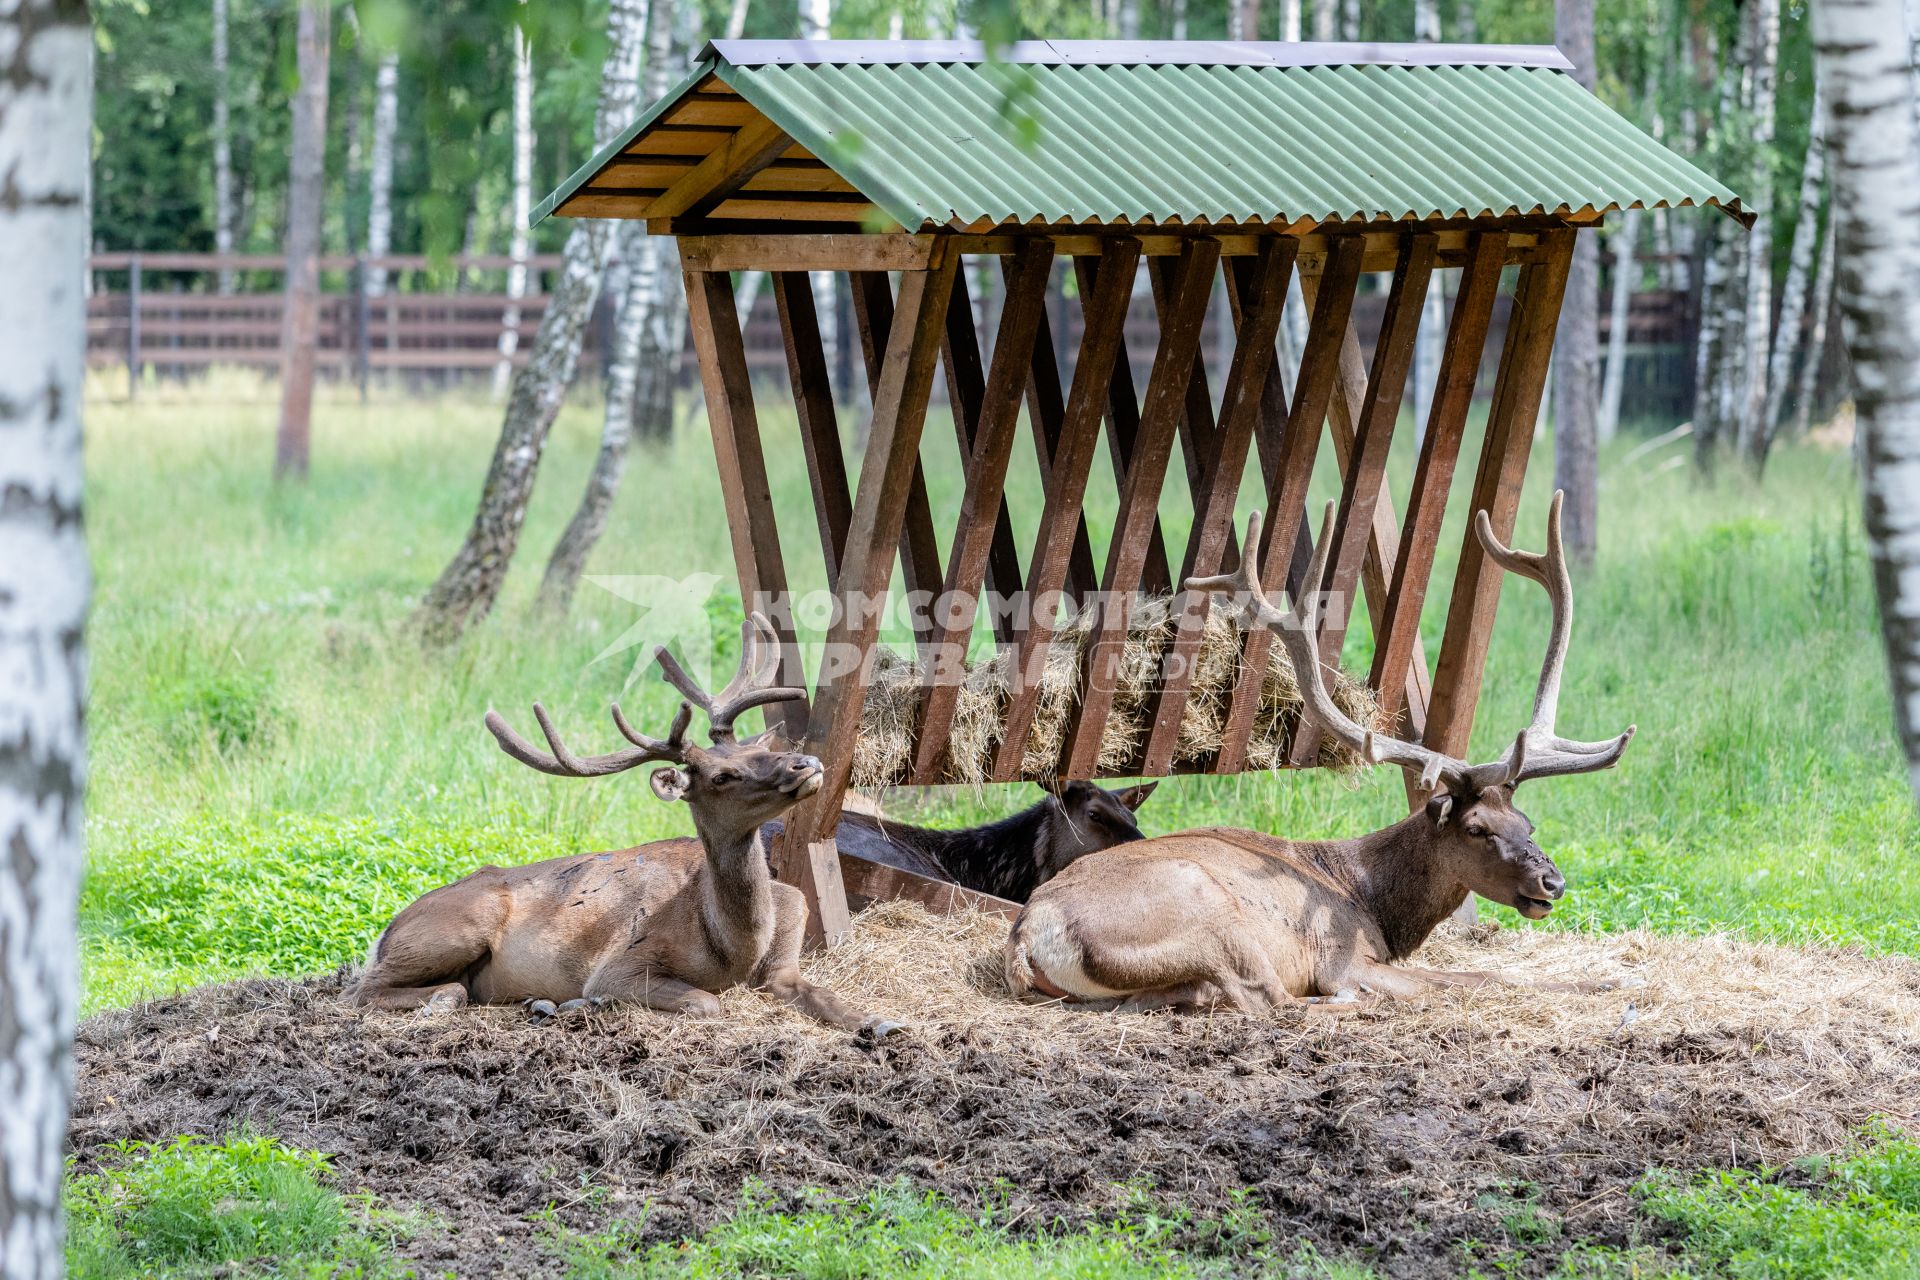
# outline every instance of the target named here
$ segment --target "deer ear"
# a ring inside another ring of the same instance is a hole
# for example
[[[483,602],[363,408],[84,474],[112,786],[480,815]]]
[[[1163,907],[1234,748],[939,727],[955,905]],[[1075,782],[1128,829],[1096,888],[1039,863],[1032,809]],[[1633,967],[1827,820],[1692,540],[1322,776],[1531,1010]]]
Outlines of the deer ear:
[[[1063,794],[1070,784],[1067,780],[1054,778],[1036,780],[1035,784],[1054,799],[1059,800],[1063,798]]]
[[[690,785],[690,777],[681,769],[668,767],[655,770],[650,777],[651,786],[656,796],[665,801],[670,802],[684,799]]]
[[[1427,813],[1436,826],[1444,826],[1450,818],[1454,804],[1454,796],[1445,792],[1439,792],[1432,796],[1426,805]]]
[[[1138,811],[1157,788],[1159,781],[1131,786],[1114,793],[1116,799],[1130,810]]]

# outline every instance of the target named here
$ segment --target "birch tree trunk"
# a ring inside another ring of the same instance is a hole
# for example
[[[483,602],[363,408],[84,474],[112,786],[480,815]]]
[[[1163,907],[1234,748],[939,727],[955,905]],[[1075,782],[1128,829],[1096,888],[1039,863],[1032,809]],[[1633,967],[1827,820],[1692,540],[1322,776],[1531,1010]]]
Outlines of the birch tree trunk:
[[[234,252],[235,213],[232,181],[228,35],[229,31],[228,0],[212,0],[212,60],[213,94],[212,139],[214,166],[215,252],[224,256]],[[230,268],[222,267],[217,274],[217,292],[224,297],[234,292],[235,274]]]
[[[815,271],[809,277],[819,324],[825,365],[830,371],[839,367],[838,294],[834,272]],[[832,0],[801,0],[800,7],[801,38],[807,40],[825,40],[831,37]]]
[[[517,21],[512,26],[514,57],[512,205],[509,254],[512,260],[508,271],[507,288],[508,304],[504,310],[498,346],[500,358],[493,371],[492,396],[502,400],[508,389],[519,341],[520,305],[528,286],[529,223],[531,212],[532,161],[534,144],[532,110],[533,84],[530,43],[525,27]]]
[[[1414,0],[1414,39],[1418,42],[1438,42],[1441,38],[1441,22],[1438,0]]]
[[[1820,372],[1825,359],[1829,337],[1829,323],[1833,308],[1834,283],[1836,260],[1835,217],[1829,211],[1812,289],[1811,320],[1794,403],[1793,436],[1798,439],[1806,434],[1817,391]]]
[[[1280,26],[1280,40],[1298,43],[1302,38],[1302,0],[1282,0]]]
[[[1361,12],[1359,0],[1342,0],[1342,38],[1350,42],[1359,40],[1361,28]]]
[[[1598,248],[1595,232],[1578,233],[1559,321],[1552,388],[1555,441],[1555,487],[1566,493],[1563,510],[1565,542],[1574,564],[1591,566],[1597,545],[1597,447],[1595,410],[1597,398]],[[1556,44],[1574,65],[1574,78],[1591,91],[1595,81],[1594,0],[1555,0]]]
[[[319,277],[331,23],[330,0],[300,0],[297,33],[298,88],[293,105],[286,241],[287,258],[280,360],[282,398],[276,443],[275,478],[305,479],[309,466],[311,409],[318,335]]]
[[[1119,0],[1117,24],[1119,37],[1124,40],[1139,40],[1141,21],[1141,0]],[[1297,6],[1298,0],[1290,0]]]
[[[1896,727],[1916,796],[1920,799],[1920,123],[1915,122],[1912,52],[1904,36],[1900,0],[1820,0],[1813,12],[1817,73],[1828,96],[1828,137],[1839,248],[1838,292],[1853,370],[1862,459],[1863,513],[1890,670]]]
[[[384,258],[391,250],[392,211],[391,206],[397,114],[398,53],[388,53],[382,57],[376,74],[372,134],[370,154],[367,250],[369,257],[376,260]],[[384,265],[374,265],[368,271],[366,290],[371,297],[385,295],[388,284],[388,272]]]
[[[575,373],[582,337],[599,290],[609,237],[605,220],[576,220],[563,249],[563,263],[525,365],[516,371],[509,392],[502,428],[470,529],[457,553],[424,598],[413,622],[425,639],[441,644],[457,640],[469,624],[487,616],[495,603],[519,539],[527,503],[548,436]],[[633,118],[638,87],[638,69],[647,6],[645,0],[613,0],[608,15],[609,39],[595,124],[595,147],[605,145]]]
[[[1766,415],[1769,395],[1769,359],[1772,346],[1772,288],[1773,160],[1775,89],[1779,40],[1779,0],[1750,0],[1756,26],[1752,88],[1752,139],[1754,158],[1748,194],[1758,216],[1747,237],[1748,272],[1746,284],[1742,392],[1738,403],[1739,445],[1757,469],[1762,463],[1770,430]]]
[[[1801,336],[1817,244],[1821,243],[1821,208],[1825,177],[1824,104],[1820,84],[1815,80],[1808,146],[1804,159],[1800,195],[1780,316],[1769,359],[1770,372],[1761,430],[1756,434],[1749,460],[1756,474],[1763,472],[1770,449],[1779,429],[1789,388],[1796,384],[1796,354],[1802,350]]]
[[[622,481],[635,435],[659,444],[671,437],[674,360],[685,321],[684,294],[673,270],[677,244],[668,237],[647,235],[644,221],[621,222],[618,237],[618,255],[627,264],[626,283],[609,348],[602,436],[581,500],[548,559],[538,595],[541,608],[560,615],[569,610],[588,559],[604,531],[607,517]],[[642,83],[642,102],[656,102],[671,86],[675,0],[652,0],[647,22],[647,61]]]
[[[86,6],[66,0],[11,0],[0,12],[0,165],[7,192],[0,206],[0,329],[0,531],[0,1089],[0,1274],[11,1280],[53,1280],[64,1271],[62,1181],[73,1072],[72,1043],[77,1001],[76,907],[83,859],[85,623],[91,578],[82,522],[82,406],[93,44]]]
[[[1613,239],[1614,267],[1609,317],[1610,331],[1597,430],[1599,442],[1611,441],[1618,432],[1624,378],[1631,298],[1637,278],[1635,253],[1641,213],[1640,209],[1630,209],[1625,212]]]
[[[1718,221],[1695,229],[1708,240],[1702,266],[1702,300],[1696,354],[1696,382],[1693,420],[1694,461],[1703,477],[1713,472],[1716,451],[1727,422],[1726,390],[1736,359],[1733,353],[1739,344],[1728,341],[1728,318],[1738,302],[1741,258],[1744,236]],[[1718,119],[1731,120],[1743,104],[1742,75],[1749,61],[1751,23],[1748,17],[1751,7],[1740,17],[1732,58],[1721,70]],[[1697,44],[1693,52],[1710,68],[1716,62],[1712,47]]]
[[[1412,376],[1413,422],[1416,440],[1423,438],[1436,382],[1447,319],[1445,289],[1448,273],[1437,273],[1423,300],[1421,317],[1416,336]],[[1438,0],[1414,0],[1414,37],[1417,42],[1438,42],[1442,34]]]
[[[1312,0],[1312,21],[1313,39],[1317,42],[1331,42],[1337,40],[1338,15],[1337,8],[1338,0]]]
[[[1170,0],[1170,37],[1174,40],[1186,40],[1188,36],[1188,0]]]

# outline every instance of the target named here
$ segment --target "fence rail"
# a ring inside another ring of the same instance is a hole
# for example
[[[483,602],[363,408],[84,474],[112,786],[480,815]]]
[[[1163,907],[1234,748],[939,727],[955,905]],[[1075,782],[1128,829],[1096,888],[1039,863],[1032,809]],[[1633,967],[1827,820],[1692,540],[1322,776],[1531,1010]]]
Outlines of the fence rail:
[[[269,369],[278,367],[284,296],[278,291],[218,293],[215,284],[221,273],[280,273],[286,264],[280,255],[105,252],[92,255],[91,267],[98,286],[88,299],[88,360],[94,367],[126,366],[134,387],[149,370],[177,378],[217,365]],[[323,282],[335,285],[321,297],[317,365],[325,376],[363,381],[374,373],[412,383],[437,383],[487,373],[500,364],[499,341],[511,299],[496,287],[455,292],[367,291],[370,273],[383,269],[396,286],[413,274],[450,266],[464,273],[503,273],[513,262],[503,255],[461,255],[438,263],[420,255],[322,257]],[[1628,336],[1634,358],[1628,367],[1627,412],[1666,412],[1691,402],[1691,318],[1685,293],[1645,292],[1633,295]],[[786,363],[778,321],[771,304],[755,307],[744,332],[749,367],[757,377],[785,378]],[[530,257],[530,293],[518,300],[516,364],[523,362],[548,303],[542,277],[563,265],[559,254]],[[1144,376],[1156,333],[1150,304],[1142,302],[1129,319],[1128,350]],[[594,369],[611,326],[611,300],[604,295],[583,343],[582,367]],[[1384,294],[1364,294],[1355,300],[1354,321],[1363,345],[1371,346],[1384,308]],[[1065,369],[1078,345],[1077,308],[1054,334]],[[853,334],[843,315],[840,326],[843,393],[851,395]],[[1497,352],[1506,314],[1505,299],[1495,313],[1490,349]],[[690,381],[694,363],[687,347],[681,374]],[[1603,295],[1600,323],[1604,343],[1609,321]],[[1481,378],[1479,392],[1486,395],[1492,379]],[[1223,317],[1210,315],[1209,335]],[[1218,350],[1211,335],[1202,350]]]

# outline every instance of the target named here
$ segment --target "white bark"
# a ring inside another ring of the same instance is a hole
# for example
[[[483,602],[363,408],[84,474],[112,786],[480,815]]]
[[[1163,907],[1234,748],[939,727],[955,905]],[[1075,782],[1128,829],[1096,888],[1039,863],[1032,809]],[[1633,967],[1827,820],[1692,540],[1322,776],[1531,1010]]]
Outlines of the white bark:
[[[1338,0],[1312,0],[1312,15],[1313,39],[1318,42],[1331,42],[1337,40]]]
[[[739,39],[743,36],[749,9],[749,0],[733,0],[725,30],[725,39]],[[896,24],[901,20],[896,9],[891,20]]]
[[[1762,466],[1780,424],[1789,388],[1795,385],[1796,354],[1802,350],[1801,336],[1816,248],[1821,242],[1820,230],[1822,198],[1825,182],[1824,101],[1816,78],[1808,144],[1804,159],[1800,196],[1779,321],[1769,360],[1770,374],[1762,426],[1755,440],[1757,451],[1751,459],[1756,469]]]
[[[1188,0],[1171,0],[1170,37],[1175,40],[1184,40],[1188,38]]]
[[[1630,209],[1625,212],[1612,240],[1614,263],[1609,315],[1610,328],[1598,421],[1598,438],[1604,444],[1617,435],[1623,387],[1631,296],[1638,281],[1635,256],[1641,210]]]
[[[222,256],[234,252],[235,213],[232,182],[228,36],[229,32],[228,0],[212,0],[212,62],[213,94],[212,142],[214,155],[215,251]],[[220,296],[232,295],[235,283],[235,272],[223,267],[217,274],[217,289]]]
[[[826,368],[837,369],[839,358],[837,291],[834,272],[815,271],[810,273],[810,283],[817,313]],[[825,40],[831,37],[832,0],[800,0],[801,39]]]
[[[1284,41],[1297,42],[1302,39],[1302,0],[1282,0],[1279,38]]]
[[[280,351],[281,406],[276,443],[275,476],[304,479],[309,466],[311,406],[319,335],[319,256],[321,251],[331,36],[331,0],[300,0],[297,30],[298,89],[293,102],[285,242],[286,260]]]
[[[525,29],[518,21],[512,27],[514,59],[512,204],[509,251],[511,259],[507,281],[508,306],[504,309],[498,347],[500,358],[493,371],[492,394],[496,400],[504,398],[510,382],[514,356],[519,346],[520,302],[528,288],[529,222],[531,214],[532,161],[534,141],[532,104],[533,84],[530,42]]]
[[[1772,305],[1773,144],[1775,133],[1775,89],[1779,40],[1779,0],[1747,0],[1754,9],[1755,32],[1752,89],[1752,140],[1754,160],[1748,193],[1757,219],[1748,234],[1742,391],[1738,403],[1739,441],[1749,459],[1758,459],[1764,452],[1773,312]]]
[[[1597,549],[1598,507],[1597,495],[1598,305],[1598,248],[1595,231],[1577,235],[1558,324],[1551,401],[1554,424],[1554,488],[1565,492],[1564,517],[1565,540],[1570,559],[1577,565],[1591,565]],[[1595,82],[1595,0],[1555,0],[1555,43],[1574,65],[1573,76],[1591,92]]]
[[[387,255],[391,248],[392,212],[391,203],[398,107],[397,103],[398,53],[388,53],[381,58],[376,75],[370,164],[367,250],[369,257],[377,260]],[[373,266],[368,270],[366,290],[370,296],[384,295],[388,285],[388,272],[384,266]]]
[[[504,413],[502,428],[470,529],[461,547],[425,597],[414,621],[426,638],[442,643],[457,639],[467,626],[490,613],[517,547],[527,503],[550,430],[573,379],[585,327],[598,293],[609,241],[608,222],[597,219],[576,220],[563,249],[563,262],[525,364],[515,372]],[[604,62],[595,127],[595,147],[604,145],[633,119],[647,6],[644,0],[612,0],[608,17],[609,48]]]
[[[1794,402],[1793,434],[1797,438],[1805,435],[1818,388],[1819,375],[1828,347],[1829,322],[1833,309],[1834,280],[1836,261],[1836,243],[1835,220],[1830,213],[1827,219],[1812,291],[1810,326]]]
[[[1828,144],[1839,247],[1838,290],[1853,373],[1860,436],[1864,517],[1890,670],[1896,726],[1916,796],[1920,798],[1920,122],[1915,121],[1912,53],[1904,34],[1900,0],[1820,0],[1813,12],[1817,73],[1828,98]]]
[[[1141,0],[1118,0],[1117,25],[1120,38],[1126,40],[1137,40],[1140,34],[1141,20]],[[1292,0],[1296,5],[1299,0]]]
[[[1359,40],[1361,27],[1361,9],[1359,0],[1342,0],[1342,38],[1349,42]]]
[[[1414,39],[1419,42],[1438,42],[1441,38],[1441,20],[1438,0],[1414,0]]]
[[[63,1272],[61,1183],[73,1075],[72,1042],[77,1000],[76,905],[83,859],[85,623],[91,579],[83,532],[81,422],[92,88],[92,36],[84,7],[55,0],[11,0],[0,8],[0,168],[7,196],[0,200],[0,357],[0,1274],[11,1280],[52,1280]]]
[[[1435,273],[1423,302],[1420,322],[1416,337],[1412,377],[1413,420],[1416,439],[1423,439],[1437,377],[1446,323],[1445,289],[1446,273]],[[1414,0],[1414,39],[1419,42],[1436,42],[1442,37],[1438,0]]]

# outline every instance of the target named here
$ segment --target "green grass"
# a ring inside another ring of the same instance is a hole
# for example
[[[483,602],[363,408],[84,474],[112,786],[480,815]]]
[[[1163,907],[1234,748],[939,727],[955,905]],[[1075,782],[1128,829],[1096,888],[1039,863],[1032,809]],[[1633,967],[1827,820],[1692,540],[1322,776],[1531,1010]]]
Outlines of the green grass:
[[[402,1274],[390,1251],[400,1225],[332,1189],[326,1156],[286,1147],[269,1138],[243,1134],[218,1142],[187,1135],[165,1144],[122,1143],[105,1155],[100,1172],[69,1177],[66,1193],[69,1274],[76,1280],[117,1280],[138,1274],[181,1278],[257,1273],[293,1277],[382,1277]]]
[[[1131,1214],[1082,1228],[1016,1235],[992,1213],[969,1215],[935,1194],[918,1194],[903,1185],[881,1188],[852,1201],[821,1196],[800,1212],[779,1212],[756,1189],[748,1188],[735,1215],[696,1239],[643,1246],[636,1225],[624,1224],[591,1236],[556,1235],[554,1247],[567,1264],[568,1280],[733,1280],[789,1278],[801,1280],[982,1280],[1001,1277],[1041,1280],[1198,1280],[1205,1277],[1255,1276],[1289,1280],[1371,1280],[1369,1269],[1323,1258],[1310,1248],[1280,1249],[1251,1210],[1202,1222],[1142,1201]]]
[[[225,975],[310,972],[358,957],[382,923],[413,894],[477,866],[685,833],[686,816],[634,779],[558,783],[506,762],[479,724],[489,705],[519,718],[540,697],[582,748],[613,741],[605,703],[621,696],[638,723],[664,723],[671,699],[628,650],[595,660],[645,616],[639,607],[589,583],[570,618],[556,623],[531,611],[540,568],[583,483],[598,430],[592,405],[569,406],[556,429],[501,608],[451,655],[421,652],[403,623],[466,527],[499,414],[479,400],[321,401],[311,482],[277,489],[268,480],[276,397],[225,377],[190,391],[150,387],[135,407],[101,398],[88,405],[89,517],[98,577],[93,646],[90,872],[82,901],[87,1009]],[[1635,720],[1642,731],[1617,772],[1529,786],[1523,800],[1573,887],[1549,923],[1517,927],[1742,930],[1761,937],[1920,952],[1920,883],[1906,874],[1920,829],[1893,747],[1883,665],[1847,456],[1805,448],[1783,450],[1761,490],[1731,476],[1709,489],[1655,458],[1624,466],[1625,440],[1603,469],[1601,568],[1581,583],[1562,729],[1595,737]],[[727,531],[703,422],[696,413],[667,450],[631,468],[594,573],[732,576]],[[1227,821],[1302,837],[1359,833],[1403,813],[1399,780],[1379,773],[1355,781],[1318,772],[1168,781],[1142,816],[1149,831]],[[1474,740],[1476,753],[1496,754],[1527,715],[1547,618],[1543,592],[1515,581],[1505,594]],[[791,581],[817,585],[820,561],[791,416],[769,402],[762,420]],[[995,788],[931,800],[929,821],[975,821],[1031,802],[1024,788]],[[936,411],[924,446],[936,514],[957,506],[952,432]],[[1522,545],[1540,545],[1552,440],[1542,439],[1519,528]],[[1041,504],[1031,468],[1016,467],[1010,483],[1016,528],[1026,542]],[[1088,506],[1096,549],[1105,542],[1115,503],[1110,473],[1097,466]],[[1443,533],[1435,583],[1448,583],[1465,523],[1463,482]],[[1189,517],[1178,467],[1162,507],[1169,544],[1182,546]],[[724,647],[739,605],[724,587],[708,608]],[[1423,622],[1432,653],[1447,599],[1436,590]],[[1362,617],[1344,659],[1363,666],[1371,641]],[[1392,475],[1402,495],[1411,461],[1402,439]],[[1328,462],[1315,499],[1335,492]]]

